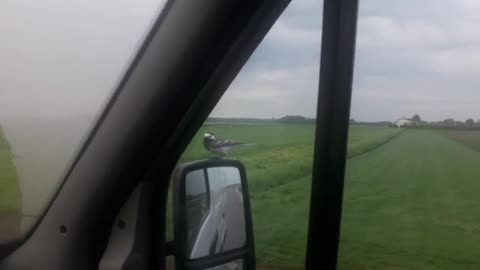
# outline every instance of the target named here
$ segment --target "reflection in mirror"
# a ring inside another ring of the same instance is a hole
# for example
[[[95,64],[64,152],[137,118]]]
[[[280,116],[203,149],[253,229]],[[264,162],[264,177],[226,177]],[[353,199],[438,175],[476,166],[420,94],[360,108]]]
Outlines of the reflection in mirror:
[[[207,270],[239,270],[243,269],[243,260],[236,260],[222,265],[206,269]]]
[[[186,176],[185,184],[186,202],[187,228],[187,238],[189,250],[189,254],[191,251],[192,243],[195,242],[195,238],[200,228],[199,224],[202,224],[208,214],[209,208],[209,196],[207,196],[207,185],[206,180],[204,174],[204,170],[198,170],[190,172]]]
[[[218,254],[228,251],[244,247],[246,243],[246,232],[244,206],[240,172],[236,167],[212,167],[210,168],[193,171],[187,174],[185,180],[187,232],[188,237],[187,242],[189,259],[194,259]]]

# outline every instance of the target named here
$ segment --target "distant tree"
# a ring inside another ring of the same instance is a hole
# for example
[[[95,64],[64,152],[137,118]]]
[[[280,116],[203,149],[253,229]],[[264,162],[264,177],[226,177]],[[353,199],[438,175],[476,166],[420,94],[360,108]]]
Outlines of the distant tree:
[[[371,122],[368,122],[360,121],[355,123],[358,125],[367,126],[382,126],[384,127],[393,126],[393,123],[388,121]]]
[[[450,118],[449,119],[445,119],[443,122],[446,127],[454,127],[455,125],[455,120]]]
[[[353,118],[350,119],[350,124],[356,124],[357,123],[355,119]]]
[[[415,114],[412,118],[412,119],[416,124],[420,124],[422,120],[421,119],[419,115],[417,114]]]
[[[471,119],[467,119],[465,122],[466,126],[471,127],[473,127],[475,124],[474,120],[470,118]]]
[[[282,123],[291,124],[314,124],[315,122],[315,118],[307,118],[303,116],[297,115],[288,115],[278,119],[278,122]]]

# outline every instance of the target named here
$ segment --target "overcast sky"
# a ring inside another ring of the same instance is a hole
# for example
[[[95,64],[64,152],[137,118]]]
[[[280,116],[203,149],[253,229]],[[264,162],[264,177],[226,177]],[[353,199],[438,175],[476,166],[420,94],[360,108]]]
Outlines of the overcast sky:
[[[5,0],[0,2],[0,60],[0,122],[19,115],[32,115],[36,117],[50,117],[60,115],[91,115],[97,112],[115,87],[163,3],[159,0],[126,1],[112,0],[65,1],[61,0]],[[423,118],[429,120],[480,118],[480,92],[477,85],[480,80],[480,1],[471,0],[375,1],[362,0],[360,4],[355,73],[353,92],[352,117],[363,121],[392,120],[417,113]],[[291,114],[315,117],[320,51],[322,0],[294,0],[273,28],[227,92],[213,113],[214,116],[271,118]]]
[[[2,37],[0,44],[0,120],[19,115],[33,115],[37,117],[54,117],[60,115],[91,115],[97,111],[110,95],[127,67],[154,19],[163,5],[164,0],[143,0],[139,1],[119,0],[87,0],[75,1],[53,0],[1,0],[0,5],[0,33]]]

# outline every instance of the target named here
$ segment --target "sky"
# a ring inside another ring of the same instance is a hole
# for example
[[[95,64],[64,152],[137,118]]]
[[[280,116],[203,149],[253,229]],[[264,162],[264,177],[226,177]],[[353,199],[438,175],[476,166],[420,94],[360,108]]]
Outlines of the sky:
[[[72,117],[97,114],[116,87],[164,2],[160,0],[129,1],[125,0],[92,0],[74,1],[52,0],[6,0],[0,2],[0,32],[3,38],[0,47],[0,124],[22,116],[45,118],[64,116]],[[469,118],[480,119],[480,93],[477,89],[480,66],[480,19],[480,2],[472,0],[418,1],[411,0],[399,1],[361,0],[360,4],[351,117],[363,121],[393,120],[418,114],[425,120],[441,120],[448,118],[463,120]],[[294,115],[315,116],[320,56],[322,0],[293,0],[232,84],[211,115],[219,117],[245,117],[268,118]]]
[[[163,6],[164,0],[142,0],[138,2],[123,0],[90,0],[74,1],[52,0],[1,0],[0,5],[0,32],[2,36],[0,47],[0,123],[13,117],[32,116],[40,118],[49,118],[61,116],[76,116],[96,114],[110,96],[124,73],[157,15]]]
[[[351,117],[363,121],[394,121],[401,117],[410,117],[418,113],[424,120],[435,121],[451,118],[464,121],[468,118],[480,119],[480,92],[477,86],[480,81],[478,74],[480,70],[480,1],[468,0],[450,0],[440,1],[428,0],[386,1],[360,0],[351,113]],[[220,116],[280,117],[286,114],[298,114],[311,117],[315,115],[318,84],[318,65],[320,57],[321,23],[322,1],[293,1],[232,85],[214,112]]]

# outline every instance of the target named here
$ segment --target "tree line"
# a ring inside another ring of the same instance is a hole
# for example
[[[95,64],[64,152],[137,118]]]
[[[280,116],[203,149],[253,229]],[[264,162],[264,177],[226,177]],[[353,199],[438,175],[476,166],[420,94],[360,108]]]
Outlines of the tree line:
[[[315,124],[316,120],[313,118],[306,117],[299,115],[288,115],[278,118],[265,119],[261,118],[236,118],[214,117],[209,117],[206,122],[209,123],[246,123],[259,124],[263,123],[268,124]]]
[[[352,118],[349,123],[355,125],[378,126],[383,126],[398,127],[399,120],[405,120],[408,122],[405,124],[401,127],[408,128],[420,128],[443,129],[480,129],[480,120],[475,121],[472,117],[463,121],[452,119],[454,118],[449,118],[439,121],[427,121],[422,119],[418,114],[414,114],[411,118],[402,118],[398,120],[394,122],[389,121],[371,122],[358,122]]]
[[[402,118],[411,121],[412,123],[401,127],[410,128],[455,129],[480,129],[480,120],[475,121],[472,117],[463,121],[456,120],[452,118],[445,119],[441,121],[424,121],[418,114],[414,114],[411,118]],[[211,117],[207,119],[207,123],[241,123],[264,124],[315,124],[317,119],[302,116],[300,115],[287,115],[279,118],[272,118],[268,119],[262,118],[235,118]],[[374,122],[362,121],[357,121],[353,118],[350,118],[350,125],[375,126],[384,126],[397,127],[397,121],[378,121]]]
[[[455,129],[480,129],[480,120],[475,121],[473,118],[469,118],[463,121],[450,118],[445,119],[440,121],[428,121],[422,120],[418,114],[415,114],[413,119],[415,124],[411,126],[406,126],[412,128],[432,128]]]

